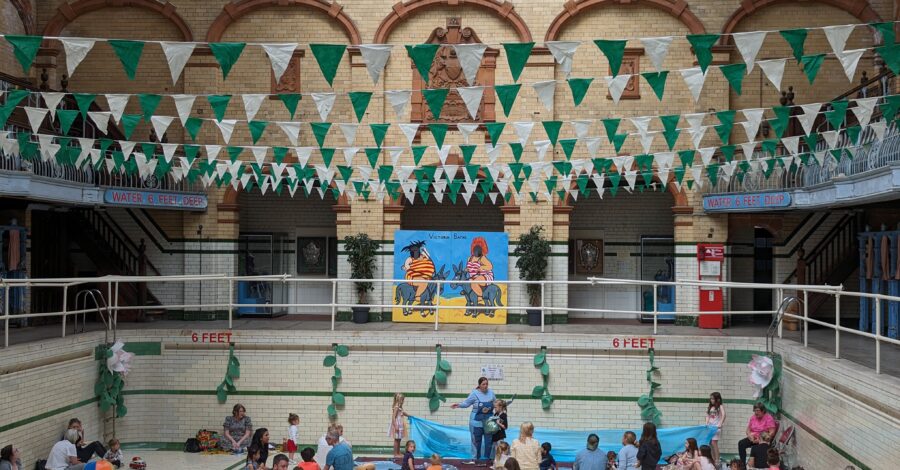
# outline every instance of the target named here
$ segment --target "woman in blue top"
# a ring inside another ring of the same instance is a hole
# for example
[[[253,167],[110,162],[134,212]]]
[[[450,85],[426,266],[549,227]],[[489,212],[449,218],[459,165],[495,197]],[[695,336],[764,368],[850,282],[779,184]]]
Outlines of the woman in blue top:
[[[475,450],[474,459],[488,461],[492,460],[492,436],[484,433],[483,425],[486,420],[492,416],[493,408],[493,403],[496,397],[493,391],[489,389],[488,379],[481,376],[478,380],[478,385],[463,402],[450,405],[452,409],[473,407],[470,417],[469,426],[472,437],[472,442]],[[485,452],[482,457],[482,450]]]

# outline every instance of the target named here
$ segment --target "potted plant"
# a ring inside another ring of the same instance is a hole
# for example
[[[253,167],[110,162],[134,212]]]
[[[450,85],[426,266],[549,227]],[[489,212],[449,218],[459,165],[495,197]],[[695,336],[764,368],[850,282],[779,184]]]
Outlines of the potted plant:
[[[532,227],[528,233],[520,235],[514,254],[518,258],[515,265],[519,271],[519,279],[526,281],[541,281],[546,279],[549,256],[551,252],[551,245],[542,235],[543,227],[537,225]],[[541,303],[541,284],[527,284],[526,288],[529,298],[529,302],[532,307],[539,307]],[[541,309],[527,309],[528,324],[532,326],[541,326]]]
[[[351,267],[351,279],[373,279],[376,268],[376,252],[380,247],[380,243],[371,239],[365,232],[352,236],[344,237],[344,249],[347,253],[348,261]],[[366,304],[368,300],[368,292],[374,290],[373,282],[355,282],[355,289],[357,294],[358,304]],[[366,323],[368,320],[370,308],[362,306],[352,307],[353,321],[357,323]]]

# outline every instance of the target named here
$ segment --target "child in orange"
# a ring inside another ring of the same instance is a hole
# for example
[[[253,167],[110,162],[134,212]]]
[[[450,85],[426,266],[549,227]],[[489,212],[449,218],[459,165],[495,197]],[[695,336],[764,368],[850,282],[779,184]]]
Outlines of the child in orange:
[[[293,470],[320,470],[319,465],[314,461],[315,454],[315,450],[310,447],[306,447],[300,452],[300,456],[304,460],[298,464]]]
[[[431,465],[426,469],[429,470],[442,470],[442,464],[441,457],[437,454],[432,454],[431,458],[430,459]]]

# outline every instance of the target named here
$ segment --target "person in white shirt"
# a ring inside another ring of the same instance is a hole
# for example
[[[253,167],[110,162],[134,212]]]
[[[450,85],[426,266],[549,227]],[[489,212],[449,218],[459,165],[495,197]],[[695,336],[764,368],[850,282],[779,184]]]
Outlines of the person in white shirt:
[[[79,462],[75,444],[79,439],[79,432],[75,429],[68,429],[65,434],[65,439],[58,442],[53,446],[51,450],[45,466],[46,470],[82,470],[86,465]]]
[[[324,468],[328,454],[333,447],[332,445],[329,445],[326,438],[329,432],[337,432],[340,436],[339,442],[344,443],[352,447],[352,446],[343,436],[343,426],[336,423],[329,426],[328,432],[321,437],[318,441],[317,449],[314,460],[319,466],[320,468]]]

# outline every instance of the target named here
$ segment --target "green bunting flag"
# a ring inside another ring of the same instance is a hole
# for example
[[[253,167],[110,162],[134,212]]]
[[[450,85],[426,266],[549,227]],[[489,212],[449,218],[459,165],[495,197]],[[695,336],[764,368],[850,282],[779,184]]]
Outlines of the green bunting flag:
[[[559,174],[564,177],[571,173],[573,166],[571,162],[566,161],[564,162],[553,162],[552,164]],[[575,140],[573,139],[564,139],[567,140]]]
[[[6,106],[10,106],[14,107],[18,105],[23,99],[29,96],[31,92],[25,89],[19,89],[17,90],[11,90],[7,91],[5,95],[6,101]]]
[[[712,61],[712,53],[711,49],[713,45],[719,38],[719,34],[693,34],[685,36],[694,49],[694,53],[697,58],[701,71],[705,74],[708,67]]]
[[[372,92],[349,92],[348,95],[352,105],[356,117],[359,123],[364,116],[372,96]]]
[[[318,64],[322,74],[330,86],[333,86],[333,81],[343,56],[346,49],[346,45],[330,44],[310,44],[309,46]]]
[[[804,72],[810,84],[813,84],[821,66],[825,58],[825,54],[816,54],[818,55],[805,56],[801,57],[800,61]]]
[[[617,193],[618,189],[621,178],[621,174],[616,171],[612,172],[607,172],[606,176],[610,183],[610,187],[609,188],[610,192],[614,197]]]
[[[239,157],[245,148],[241,146],[226,146],[226,152],[229,158],[230,162],[234,163]],[[258,168],[258,166],[254,166],[254,170]]]
[[[506,124],[505,122],[486,122],[484,124],[488,133],[490,140],[492,145],[496,145],[498,140],[504,129]]]
[[[379,181],[383,183],[387,183],[390,179],[390,177],[393,172],[393,166],[389,165],[383,165],[378,168],[378,173]]]
[[[330,168],[333,157],[336,149],[330,148],[320,147],[320,151],[326,168]]]
[[[428,106],[432,113],[435,120],[439,120],[444,103],[449,91],[449,88],[441,88],[437,89],[423,89],[422,93]]]
[[[238,42],[236,43],[229,42],[225,43],[209,43],[209,46],[215,58],[219,64],[223,74],[223,78],[226,79],[232,67],[237,61],[246,45],[246,43]]]
[[[561,121],[541,121],[548,138],[555,148],[557,142],[562,123]]]
[[[832,101],[830,104],[830,109],[825,112],[826,120],[828,121],[832,128],[836,130],[841,128],[845,118],[846,112],[849,106],[849,101],[845,99],[844,100]]]
[[[477,179],[478,173],[480,169],[480,165],[466,165],[464,169],[468,175],[471,180],[473,180]]]
[[[720,147],[720,150],[725,158],[726,162],[731,162],[734,158],[734,154],[736,149],[736,145],[725,145]]]
[[[248,124],[253,144],[255,145],[261,137],[269,123],[268,121],[249,121]]]
[[[381,150],[379,146],[375,148],[365,148],[365,153],[370,167],[375,168],[377,165],[380,156]]]
[[[886,122],[893,122],[897,114],[900,109],[900,95],[894,95],[890,96],[884,96],[884,102],[879,104],[879,107]]]
[[[818,133],[814,132],[808,135],[802,137],[807,146],[811,151],[815,151],[819,136]]]
[[[6,105],[0,106],[0,128],[5,127],[8,119],[12,113],[16,108],[15,104],[8,101]]]
[[[900,44],[892,44],[894,45],[876,47],[875,50],[883,59],[891,71],[895,73],[895,75],[900,75]]]
[[[428,149],[428,146],[421,145],[419,146],[413,146],[411,147],[413,155],[414,160],[414,164],[418,166],[420,163],[426,150]]]
[[[210,105],[213,110],[215,118],[219,123],[223,120],[228,105],[231,99],[231,95],[208,95],[207,99]]]
[[[733,126],[736,113],[736,110],[726,110],[724,111],[720,111],[715,113],[721,124],[726,125],[730,128]]]
[[[660,119],[664,128],[663,134],[665,138],[668,148],[671,151],[674,147],[681,132],[677,127],[678,123],[680,119],[680,115],[674,115],[660,116]]]
[[[621,134],[617,134],[613,137],[612,142],[614,146],[616,153],[619,153],[629,135],[628,133],[623,133]]]
[[[315,138],[321,150],[324,145],[327,135],[332,125],[332,122],[311,122],[310,125]]]
[[[742,92],[742,84],[747,68],[746,64],[742,62],[726,65],[718,67],[734,91],[740,96]]]
[[[143,114],[143,119],[149,123],[151,118],[157,109],[161,101],[162,96],[155,94],[139,94],[138,97],[141,110]]]
[[[125,138],[130,140],[133,132],[136,127],[141,120],[141,116],[134,114],[123,114],[121,119],[121,123],[123,127],[123,131]]]
[[[523,145],[519,142],[511,142],[508,144],[513,153],[514,161],[519,162],[521,158],[523,151]]]
[[[692,167],[694,162],[695,154],[695,150],[683,150],[678,152],[679,159],[681,163],[681,168]],[[679,184],[681,181],[679,178]]]
[[[625,46],[627,42],[626,40],[609,40],[599,39],[594,41],[595,45],[598,47],[608,60],[610,72],[613,77],[617,76],[619,73],[624,54]]]
[[[345,182],[348,182],[353,172],[353,166],[348,166],[338,165],[337,168],[342,180]]]
[[[522,84],[512,84],[510,85],[495,85],[494,88],[496,94],[502,106],[505,116],[508,117]]]
[[[284,147],[277,146],[273,147],[274,161],[278,164],[282,164],[288,152],[288,148]]]
[[[717,183],[718,179],[719,165],[715,163],[710,163],[706,168],[707,173],[709,180],[714,187]]]
[[[790,30],[785,30],[779,31],[780,34],[790,46],[793,52],[793,56],[799,64],[803,55],[804,44],[808,33],[807,29],[792,29]]]
[[[83,119],[87,119],[87,114],[90,109],[90,107],[97,95],[92,94],[80,93],[74,93],[73,96]],[[149,116],[145,119],[149,122]]]
[[[594,78],[571,78],[566,80],[570,88],[573,98],[574,105],[577,107],[581,104]]]
[[[438,149],[442,148],[447,131],[449,125],[440,123],[432,123],[428,125],[428,126],[431,133]]]
[[[141,151],[144,155],[146,159],[150,159],[154,156],[156,148],[156,143],[140,143]]]
[[[609,142],[612,143],[615,136],[620,123],[622,119],[616,118],[607,118],[602,120]]]
[[[23,73],[27,75],[39,49],[43,38],[42,36],[10,35],[5,35],[5,39],[14,47],[14,55],[22,67]]]
[[[61,129],[63,135],[67,135],[74,121],[80,112],[76,110],[70,110],[58,109],[57,114]],[[140,120],[140,116],[138,116],[138,121]],[[124,122],[124,115],[123,120]]]
[[[517,82],[534,46],[534,42],[529,42],[527,43],[504,43],[503,46],[505,50],[507,60],[514,83]]]
[[[279,99],[284,105],[290,114],[290,118],[294,119],[296,110],[299,102],[303,96],[298,93],[283,93],[277,95]]]
[[[851,126],[846,128],[846,134],[848,137],[849,142],[853,145],[858,145],[859,141],[859,137],[861,132],[861,127],[857,125],[855,126]]]
[[[567,161],[571,159],[575,146],[579,139],[561,139],[559,142],[564,152]],[[571,171],[571,164],[569,164],[569,168]],[[569,172],[567,170],[566,174]]]
[[[761,142],[761,149],[763,153],[769,155],[770,157],[775,155],[777,151],[778,139],[767,139]]]
[[[878,23],[872,23],[869,25],[882,35],[882,44],[887,46],[894,45],[895,41],[895,33],[894,29],[896,25],[894,22],[882,22]]]
[[[204,121],[202,119],[194,117],[189,117],[184,124],[184,128],[188,133],[192,141],[196,141],[196,139]]]
[[[437,44],[419,44],[413,46],[407,45],[405,46],[408,54],[412,60],[425,84],[428,85],[430,72],[435,55],[440,46]]]
[[[390,127],[390,123],[374,123],[369,125],[376,145],[379,149],[381,147],[387,132],[388,128]]]
[[[113,49],[122,64],[128,78],[134,80],[136,71],[144,46],[144,42],[128,40],[107,40],[108,43]]]
[[[470,164],[476,148],[476,146],[471,144],[460,144],[459,147],[463,155],[463,160],[466,165]],[[452,175],[448,175],[449,178]]]
[[[776,116],[776,118],[771,121],[773,130],[775,131],[776,136],[780,139],[783,135],[787,127],[790,117],[791,108],[787,106],[774,106],[772,109]]]
[[[659,72],[650,72],[642,73],[641,75],[648,83],[658,99],[662,101],[668,74],[668,71],[661,71]]]

